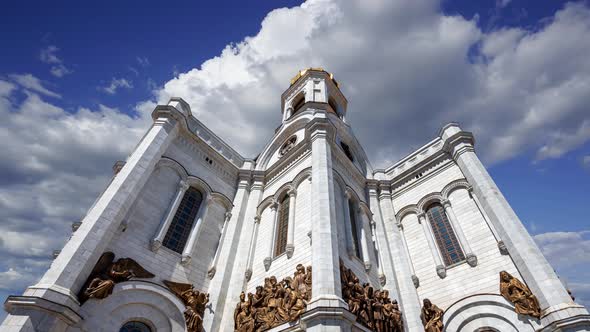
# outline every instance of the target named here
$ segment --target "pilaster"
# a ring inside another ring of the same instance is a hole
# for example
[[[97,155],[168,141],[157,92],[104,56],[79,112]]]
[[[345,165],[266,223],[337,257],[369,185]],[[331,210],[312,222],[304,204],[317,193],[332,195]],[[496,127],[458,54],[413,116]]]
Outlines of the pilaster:
[[[421,306],[416,289],[413,282],[410,264],[405,255],[401,235],[398,228],[389,186],[385,185],[381,185],[378,199],[382,217],[383,229],[380,233],[387,234],[390,240],[391,260],[395,278],[394,281],[397,285],[397,291],[392,293],[399,295],[399,301],[405,324],[407,327],[407,332],[414,332],[423,331],[420,316],[420,310]],[[373,200],[377,197],[370,192],[377,190],[370,187],[369,192]],[[384,224],[387,219],[387,225]]]

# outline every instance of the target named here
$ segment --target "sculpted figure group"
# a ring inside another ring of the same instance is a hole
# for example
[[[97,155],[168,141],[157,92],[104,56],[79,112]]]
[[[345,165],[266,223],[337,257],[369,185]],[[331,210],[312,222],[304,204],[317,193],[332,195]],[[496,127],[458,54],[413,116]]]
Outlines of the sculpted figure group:
[[[529,288],[516,278],[507,272],[502,270],[500,273],[500,293],[505,299],[514,304],[515,310],[518,314],[529,315],[538,319],[541,315],[540,305],[536,297],[532,293]]]
[[[203,331],[203,318],[205,307],[209,300],[209,294],[195,290],[191,284],[171,282],[173,281],[163,280],[164,284],[177,296],[181,299],[186,307],[184,313],[184,314],[188,332],[199,332]]]
[[[126,281],[132,278],[153,278],[155,275],[147,271],[131,258],[121,258],[114,262],[115,254],[111,252],[104,252],[101,256],[92,271],[86,282],[78,295],[79,300],[81,304],[91,298],[104,299],[112,293],[115,284],[121,282]]]
[[[275,275],[265,279],[264,286],[257,286],[254,294],[250,293],[246,295],[243,291],[240,295],[240,301],[237,305],[234,313],[235,331],[244,332],[263,331],[284,323],[297,320],[306,309],[307,303],[311,297],[311,286],[312,276],[311,265],[306,268],[302,265],[298,264],[293,277],[286,277],[282,281],[278,282]]]
[[[356,315],[357,321],[374,331],[381,332],[403,332],[403,326],[402,316],[396,300],[392,301],[389,297],[389,292],[386,290],[375,290],[367,283],[361,285],[357,276],[351,270],[346,268],[341,261],[340,266],[343,299],[348,303],[350,312]]]

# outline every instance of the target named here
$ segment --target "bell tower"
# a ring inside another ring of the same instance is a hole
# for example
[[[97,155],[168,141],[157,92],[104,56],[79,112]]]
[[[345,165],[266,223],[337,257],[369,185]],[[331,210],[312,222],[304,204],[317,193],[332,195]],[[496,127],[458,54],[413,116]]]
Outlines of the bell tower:
[[[290,87],[281,95],[282,122],[286,122],[296,114],[309,109],[320,109],[334,114],[344,121],[345,121],[347,106],[347,101],[340,89],[338,82],[334,79],[334,75],[321,68],[308,68],[299,71],[290,81]]]

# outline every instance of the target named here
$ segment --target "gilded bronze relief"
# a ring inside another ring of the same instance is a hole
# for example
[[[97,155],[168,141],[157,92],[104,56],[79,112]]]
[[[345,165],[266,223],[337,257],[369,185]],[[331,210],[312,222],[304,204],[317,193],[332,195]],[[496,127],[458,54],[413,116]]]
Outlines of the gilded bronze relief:
[[[137,262],[130,258],[121,258],[114,262],[115,254],[111,252],[104,252],[101,256],[95,266],[83,287],[78,295],[79,300],[81,304],[91,298],[104,299],[112,293],[115,284],[121,282],[129,280],[132,278],[153,278],[154,274],[150,273],[142,267]]]
[[[443,310],[431,303],[430,299],[424,299],[420,317],[425,328],[425,332],[442,332],[444,327],[443,322]]]
[[[243,291],[240,295],[240,301],[237,305],[234,313],[235,331],[242,332],[264,331],[287,322],[295,321],[305,312],[307,304],[311,296],[311,265],[306,268],[302,265],[298,264],[293,277],[287,277],[278,283],[276,276],[272,276],[265,279],[263,286],[257,286],[254,294],[250,293],[246,295]]]
[[[340,266],[342,290],[343,299],[348,303],[349,311],[357,317],[357,321],[373,331],[382,332],[403,332],[403,324],[402,315],[396,300],[390,300],[388,290],[375,290],[367,283],[361,285],[357,276],[340,262]]]
[[[500,293],[505,299],[514,304],[516,312],[519,314],[532,316],[538,319],[541,315],[540,305],[536,297],[525,284],[505,271],[500,271]]]
[[[181,299],[186,307],[184,313],[186,323],[188,332],[199,332],[203,331],[203,318],[205,307],[209,300],[209,294],[195,290],[191,284],[171,282],[173,281],[163,280],[164,284],[178,297]]]

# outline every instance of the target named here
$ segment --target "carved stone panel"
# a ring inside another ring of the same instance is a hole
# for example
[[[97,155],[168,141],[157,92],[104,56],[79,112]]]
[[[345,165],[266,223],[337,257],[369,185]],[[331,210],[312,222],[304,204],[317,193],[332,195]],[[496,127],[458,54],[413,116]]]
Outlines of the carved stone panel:
[[[205,307],[209,300],[209,294],[195,290],[191,284],[171,282],[173,281],[164,280],[164,284],[178,297],[181,299],[186,307],[184,313],[185,320],[188,332],[199,332],[203,331],[203,318]]]
[[[357,317],[357,321],[373,331],[382,332],[403,332],[403,324],[402,315],[396,300],[390,300],[388,290],[375,290],[367,283],[361,285],[357,276],[349,269],[345,267],[341,260],[340,265],[342,292],[343,299],[348,303],[349,311]]]
[[[235,331],[242,332],[264,331],[287,322],[296,321],[306,309],[307,304],[311,296],[311,280],[312,274],[311,265],[306,268],[301,264],[298,264],[293,277],[287,277],[278,283],[276,276],[272,276],[265,279],[263,286],[257,286],[254,294],[250,293],[246,295],[243,291],[240,295],[240,301],[236,306],[234,313]]]

